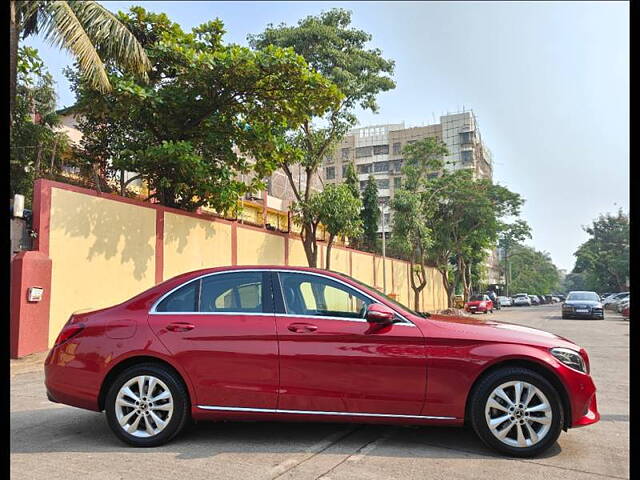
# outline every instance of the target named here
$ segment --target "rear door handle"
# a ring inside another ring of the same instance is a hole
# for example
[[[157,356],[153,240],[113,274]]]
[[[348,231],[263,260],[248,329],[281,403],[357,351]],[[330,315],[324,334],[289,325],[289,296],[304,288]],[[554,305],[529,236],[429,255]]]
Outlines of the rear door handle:
[[[295,333],[308,333],[316,331],[318,327],[316,325],[305,323],[293,323],[287,326],[288,330],[289,330]]]
[[[177,332],[183,332],[191,330],[195,328],[196,327],[192,324],[184,322],[175,322],[168,324],[166,328],[168,331]]]

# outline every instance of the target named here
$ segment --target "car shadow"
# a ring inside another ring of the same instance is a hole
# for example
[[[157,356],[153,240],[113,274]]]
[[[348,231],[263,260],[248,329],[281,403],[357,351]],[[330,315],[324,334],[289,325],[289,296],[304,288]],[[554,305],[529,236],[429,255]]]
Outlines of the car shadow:
[[[362,436],[367,437],[367,443],[377,442],[376,448],[367,452],[367,456],[438,458],[499,458],[510,459],[486,447],[470,428],[383,425],[373,424],[349,424],[294,422],[200,422],[190,425],[176,438],[166,445],[150,449],[135,449],[141,454],[165,452],[184,460],[206,458],[227,453],[276,453],[291,454],[318,451],[313,453],[322,455],[325,450],[337,450],[351,455],[362,448]],[[132,448],[121,442],[110,431],[103,414],[64,407],[11,413],[11,430],[10,453],[31,453],[70,452],[87,453],[132,452]],[[550,458],[562,453],[557,441],[553,446],[537,458]]]

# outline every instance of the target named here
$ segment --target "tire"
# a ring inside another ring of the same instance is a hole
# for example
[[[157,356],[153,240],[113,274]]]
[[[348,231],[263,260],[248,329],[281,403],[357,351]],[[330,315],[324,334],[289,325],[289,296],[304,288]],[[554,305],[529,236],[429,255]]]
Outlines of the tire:
[[[469,418],[476,434],[486,445],[506,455],[517,457],[532,457],[538,455],[549,448],[556,442],[564,423],[564,414],[560,396],[553,386],[543,377],[534,371],[519,367],[506,367],[495,371],[482,378],[471,394],[469,409]],[[520,383],[522,387],[521,393],[527,396],[532,394],[528,405],[540,408],[541,404],[547,406],[546,412],[521,409],[512,413],[505,411],[509,402],[501,401],[503,406],[499,409],[487,407],[491,396],[497,404],[495,393],[499,386],[511,401],[515,400],[515,383]],[[508,418],[502,423],[496,425],[496,434],[489,427],[487,416],[492,420],[505,416],[513,416],[514,420]],[[525,446],[518,446],[518,429],[521,433],[521,443]],[[495,435],[504,433],[505,441],[501,440]],[[534,418],[545,419],[548,423],[536,422]],[[530,433],[532,429],[536,437],[540,435],[537,439]]]
[[[182,381],[176,373],[166,367],[151,363],[145,363],[130,367],[121,373],[110,385],[105,400],[105,410],[108,424],[115,435],[124,442],[135,447],[154,447],[167,443],[182,431],[189,418],[190,404],[188,394]],[[166,396],[169,391],[169,398],[161,398],[148,406],[139,405],[140,410],[134,410],[133,399],[137,398],[142,402],[145,390],[149,388],[151,378],[156,380],[151,392],[156,397]],[[127,422],[128,427],[132,427],[139,416],[136,432],[132,433],[127,432],[121,425],[119,419],[130,415],[131,420]],[[142,377],[147,377],[143,382],[143,396],[139,395],[140,389],[136,380]],[[132,407],[115,405],[119,399],[133,405]],[[138,396],[132,396],[120,391],[129,383],[130,393]],[[154,434],[148,433],[150,428],[152,431],[159,430]],[[144,423],[145,427],[143,432],[139,427]],[[134,411],[140,411],[144,415],[139,415]],[[168,410],[170,402],[173,410]],[[167,418],[169,423],[163,423]],[[156,417],[160,422],[155,422]]]

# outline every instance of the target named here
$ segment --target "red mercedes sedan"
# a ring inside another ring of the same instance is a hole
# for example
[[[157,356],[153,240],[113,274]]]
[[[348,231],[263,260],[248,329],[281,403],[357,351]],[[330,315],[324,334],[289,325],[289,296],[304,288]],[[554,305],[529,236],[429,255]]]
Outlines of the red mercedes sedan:
[[[176,276],[114,307],[71,315],[45,361],[46,387],[49,400],[95,411],[106,411],[107,422],[117,437],[133,446],[150,447],[166,443],[180,432],[188,420],[284,420],[472,426],[482,442],[506,454],[520,457],[537,455],[554,443],[562,430],[591,424],[599,421],[594,384],[590,376],[587,352],[567,339],[533,328],[476,319],[419,314],[346,275],[312,268],[245,266],[201,270]]]

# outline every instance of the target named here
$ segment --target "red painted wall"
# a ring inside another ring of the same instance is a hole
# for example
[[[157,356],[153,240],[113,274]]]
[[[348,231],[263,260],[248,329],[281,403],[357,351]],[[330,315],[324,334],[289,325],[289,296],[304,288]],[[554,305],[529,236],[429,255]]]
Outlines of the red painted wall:
[[[51,289],[51,274],[52,262],[44,253],[37,251],[24,251],[15,255],[11,263],[11,282],[10,291],[11,301],[10,324],[10,358],[18,358],[32,353],[45,351],[48,346],[49,312]],[[43,299],[38,302],[28,302],[27,297],[29,287],[44,287]]]

